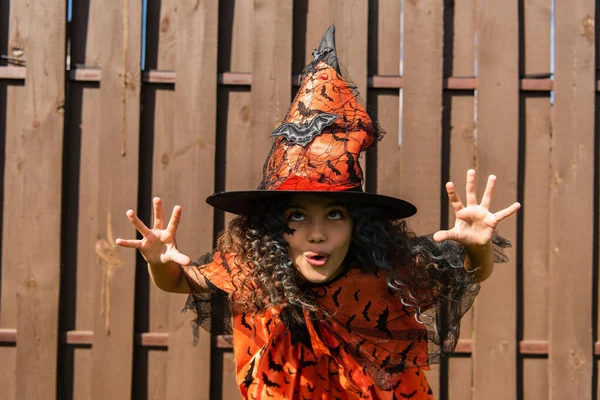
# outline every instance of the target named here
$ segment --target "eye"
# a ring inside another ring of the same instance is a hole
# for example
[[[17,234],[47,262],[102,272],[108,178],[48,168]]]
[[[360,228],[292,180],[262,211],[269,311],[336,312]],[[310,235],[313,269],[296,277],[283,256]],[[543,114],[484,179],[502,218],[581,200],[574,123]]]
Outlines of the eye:
[[[344,218],[344,215],[342,211],[337,209],[332,209],[334,210],[329,211],[328,215],[328,219],[333,220],[340,220]]]
[[[304,214],[301,212],[297,210],[290,213],[287,219],[290,221],[303,221],[305,218]]]

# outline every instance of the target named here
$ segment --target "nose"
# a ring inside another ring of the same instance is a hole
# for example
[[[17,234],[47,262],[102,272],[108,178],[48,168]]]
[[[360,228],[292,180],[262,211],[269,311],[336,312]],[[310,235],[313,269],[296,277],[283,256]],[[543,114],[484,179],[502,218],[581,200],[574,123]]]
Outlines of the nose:
[[[309,229],[308,234],[307,240],[311,243],[321,243],[327,241],[327,236],[325,231],[325,227],[320,222],[316,222],[311,224]]]

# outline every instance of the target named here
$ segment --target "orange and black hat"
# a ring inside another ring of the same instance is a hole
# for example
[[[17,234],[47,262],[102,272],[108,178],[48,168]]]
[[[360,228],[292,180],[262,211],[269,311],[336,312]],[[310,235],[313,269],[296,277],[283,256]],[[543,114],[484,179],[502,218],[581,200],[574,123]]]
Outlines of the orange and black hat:
[[[301,77],[301,86],[282,124],[272,134],[275,140],[263,168],[263,178],[256,190],[224,192],[213,194],[207,198],[207,203],[216,208],[237,214],[250,214],[258,201],[301,192],[327,195],[340,201],[375,205],[384,208],[395,218],[406,218],[416,213],[415,205],[393,197],[362,192],[363,172],[359,163],[360,153],[368,148],[381,135],[376,125],[363,107],[358,103],[356,90],[341,76],[335,46],[335,29],[333,24],[325,34],[318,49],[313,51],[314,60],[306,66]]]

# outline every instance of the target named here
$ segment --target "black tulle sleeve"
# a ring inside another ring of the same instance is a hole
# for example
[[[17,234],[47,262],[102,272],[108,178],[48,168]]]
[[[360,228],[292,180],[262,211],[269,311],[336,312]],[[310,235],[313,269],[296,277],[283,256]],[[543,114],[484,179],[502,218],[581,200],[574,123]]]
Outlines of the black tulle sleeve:
[[[232,331],[231,317],[232,313],[228,298],[227,288],[231,283],[230,279],[228,283],[228,271],[221,262],[216,263],[212,253],[207,253],[201,257],[189,267],[184,268],[184,277],[187,281],[190,288],[190,293],[184,306],[181,312],[192,311],[195,315],[192,325],[195,345],[199,337],[199,329],[201,328],[213,334],[221,334],[230,335]],[[208,285],[208,290],[202,288],[197,283],[200,278]]]
[[[476,266],[464,266],[470,262],[465,246],[453,241],[435,242],[431,236],[422,236],[415,239],[412,265],[395,271],[390,277],[389,286],[397,292],[405,305],[415,308],[415,317],[427,330],[427,337],[429,345],[429,363],[439,363],[444,356],[454,351],[460,335],[460,323],[462,318],[472,305],[480,289],[480,285],[475,281]],[[504,263],[509,260],[503,249],[511,246],[510,242],[496,233],[492,239],[495,263]]]

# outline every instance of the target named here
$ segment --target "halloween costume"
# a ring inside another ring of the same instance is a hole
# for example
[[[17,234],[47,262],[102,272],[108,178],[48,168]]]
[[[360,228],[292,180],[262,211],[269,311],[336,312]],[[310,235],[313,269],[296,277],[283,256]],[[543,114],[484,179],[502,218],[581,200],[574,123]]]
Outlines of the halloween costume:
[[[462,246],[454,242],[438,243],[427,237],[417,239],[426,256],[415,254],[393,279],[384,271],[373,266],[345,265],[344,271],[333,280],[323,284],[303,284],[302,290],[318,304],[320,312],[310,312],[298,306],[274,307],[253,314],[246,311],[246,292],[253,290],[253,284],[244,279],[254,264],[233,254],[208,254],[191,267],[183,267],[184,275],[192,291],[186,307],[197,313],[196,325],[202,325],[211,317],[210,302],[215,294],[229,299],[233,321],[232,331],[238,384],[243,397],[253,399],[279,398],[298,399],[433,399],[423,370],[454,348],[458,339],[461,318],[471,305],[479,289],[463,266],[468,259]],[[234,213],[252,215],[257,200],[273,199],[286,194],[304,192],[329,195],[337,200],[375,205],[390,219],[406,218],[417,211],[413,205],[400,199],[362,192],[362,172],[358,156],[382,135],[377,126],[356,99],[354,88],[343,79],[339,70],[331,26],[314,54],[315,60],[304,70],[300,89],[281,126],[273,132],[274,142],[263,169],[263,179],[256,190],[218,193],[209,197],[207,202],[217,208]],[[417,296],[394,284],[396,278],[411,283],[411,273],[433,264],[443,273],[426,278],[438,284],[429,286],[420,281]],[[493,240],[496,250],[496,262],[506,261],[501,249],[509,243],[497,236]],[[464,271],[464,281],[457,282],[442,272],[451,269]],[[294,310],[302,316],[300,321],[290,315]],[[213,289],[208,293],[201,290],[203,284]]]

